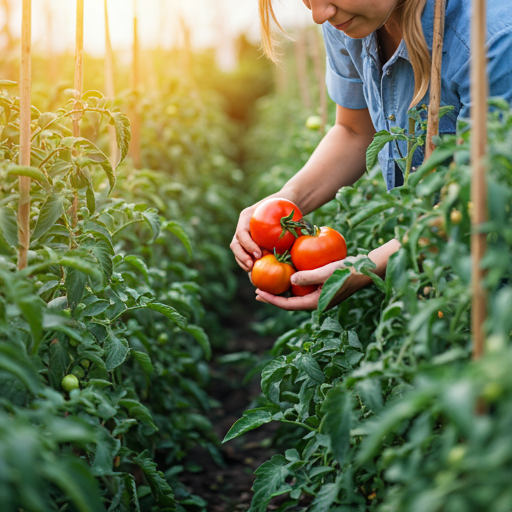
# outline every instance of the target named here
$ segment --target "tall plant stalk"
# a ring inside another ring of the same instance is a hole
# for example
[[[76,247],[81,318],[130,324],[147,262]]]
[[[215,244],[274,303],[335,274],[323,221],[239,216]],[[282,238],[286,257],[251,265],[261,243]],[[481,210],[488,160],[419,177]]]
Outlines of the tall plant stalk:
[[[439,114],[441,103],[441,82],[442,60],[442,52],[444,36],[446,4],[446,0],[437,0],[435,6],[434,29],[432,52],[431,85],[430,83],[430,99],[428,119],[426,147],[425,148],[425,159],[429,158],[435,148],[433,141],[433,137],[439,133],[439,123],[440,119]]]
[[[479,231],[488,218],[486,171],[485,157],[487,149],[487,99],[488,93],[487,70],[487,63],[485,45],[486,31],[486,0],[473,0],[472,19],[472,39],[471,96],[472,106],[471,113],[472,121],[471,154],[472,170],[471,199],[473,204],[471,245],[472,259],[472,289],[473,293],[472,314],[473,358],[478,360],[484,352],[484,342],[485,338],[484,323],[487,317],[487,295],[483,285],[485,273],[481,266],[481,262],[487,250],[487,243],[486,234]]]
[[[76,110],[81,107],[81,97],[83,90],[83,49],[84,27],[84,0],[77,0],[76,25],[76,43],[75,62],[74,89],[77,91],[75,100],[74,109]],[[74,228],[78,221],[78,191],[75,190],[73,199],[73,203],[71,211],[72,224]],[[80,137],[80,122],[81,116],[75,115],[72,120],[73,124],[73,137]]]
[[[136,97],[139,95],[140,81],[140,51],[138,31],[138,14],[137,9],[138,5],[137,0],[133,0],[134,17],[133,18],[133,47],[132,70],[132,88]],[[141,166],[140,127],[140,116],[137,107],[137,103],[135,100],[131,109],[132,127],[132,137],[130,146],[130,150],[134,163],[134,165],[138,170]]]
[[[31,154],[31,0],[23,0],[22,7],[22,28],[21,51],[20,96],[20,139],[19,164],[23,166],[30,166]],[[24,269],[27,265],[27,256],[30,243],[30,190],[31,180],[27,177],[20,176],[19,181],[18,231],[19,252],[18,261],[18,269]]]
[[[108,9],[108,0],[104,0],[105,33],[105,90],[107,98],[114,101],[115,95],[114,69],[113,62],[113,52],[111,42]],[[109,129],[110,153],[110,161],[112,166],[115,167],[119,158],[116,137],[115,127],[109,124],[108,131]]]

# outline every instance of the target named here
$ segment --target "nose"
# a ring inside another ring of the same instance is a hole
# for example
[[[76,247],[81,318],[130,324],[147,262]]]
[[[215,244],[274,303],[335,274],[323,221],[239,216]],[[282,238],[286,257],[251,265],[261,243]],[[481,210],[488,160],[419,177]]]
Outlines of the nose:
[[[328,0],[311,0],[310,4],[312,13],[313,21],[317,24],[321,25],[335,16],[337,11],[337,7]]]

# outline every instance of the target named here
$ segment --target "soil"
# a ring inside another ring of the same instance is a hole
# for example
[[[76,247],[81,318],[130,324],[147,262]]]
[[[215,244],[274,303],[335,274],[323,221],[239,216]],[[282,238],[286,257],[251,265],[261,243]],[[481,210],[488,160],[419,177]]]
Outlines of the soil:
[[[220,448],[226,467],[219,467],[204,448],[198,447],[191,453],[188,460],[194,462],[204,470],[197,473],[185,472],[180,479],[188,491],[203,498],[208,503],[207,512],[238,512],[248,510],[252,499],[252,486],[255,478],[254,471],[277,452],[272,446],[272,439],[279,425],[275,423],[269,423],[247,433],[240,437],[221,445]],[[214,353],[213,361],[211,365],[212,383],[208,393],[222,405],[213,410],[210,417],[218,437],[222,440],[233,424],[242,416],[243,412],[251,407],[251,402],[261,394],[259,373],[248,384],[242,384],[249,366],[220,364],[216,360],[219,356],[232,353],[246,351],[259,356],[270,349],[274,342],[274,338],[260,336],[250,329],[250,324],[254,319],[254,312],[259,304],[254,299],[254,292],[251,287],[241,286],[233,308],[233,313],[228,326],[233,335],[221,352]],[[286,497],[274,500],[267,510],[276,510]]]

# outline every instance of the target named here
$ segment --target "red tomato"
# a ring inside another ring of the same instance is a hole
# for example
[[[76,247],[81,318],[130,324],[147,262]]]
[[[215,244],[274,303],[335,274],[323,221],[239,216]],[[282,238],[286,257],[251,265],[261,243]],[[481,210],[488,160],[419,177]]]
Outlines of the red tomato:
[[[345,258],[347,254],[347,246],[344,238],[340,233],[333,229],[328,227],[321,227],[320,229],[315,228],[316,234],[312,236],[309,235],[301,236],[296,240],[291,250],[291,255],[292,261],[296,269],[300,271],[312,270]]]
[[[318,285],[293,285],[292,283],[291,287],[291,291],[294,296],[303,296],[308,295],[314,292],[318,289]]]
[[[298,221],[302,219],[302,214],[297,206],[287,199],[273,198],[265,201],[256,208],[250,220],[250,227],[251,237],[259,247],[272,251],[275,249],[279,253],[283,253],[291,247],[295,240],[294,234],[286,230],[282,219],[288,217],[293,212],[292,221]],[[280,236],[284,231],[284,236]]]
[[[296,272],[290,264],[279,262],[274,255],[266,255],[255,262],[251,274],[252,283],[258,288],[269,293],[276,295],[283,293],[291,287],[290,277]]]

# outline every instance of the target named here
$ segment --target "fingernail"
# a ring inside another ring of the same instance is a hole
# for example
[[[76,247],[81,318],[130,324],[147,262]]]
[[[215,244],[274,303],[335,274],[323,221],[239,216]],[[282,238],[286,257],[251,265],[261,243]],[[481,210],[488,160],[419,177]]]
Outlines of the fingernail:
[[[290,282],[295,285],[296,283],[297,285],[296,279],[293,275],[290,279]]]
[[[255,251],[254,253],[253,253],[256,259],[259,259],[261,256],[261,254]]]

